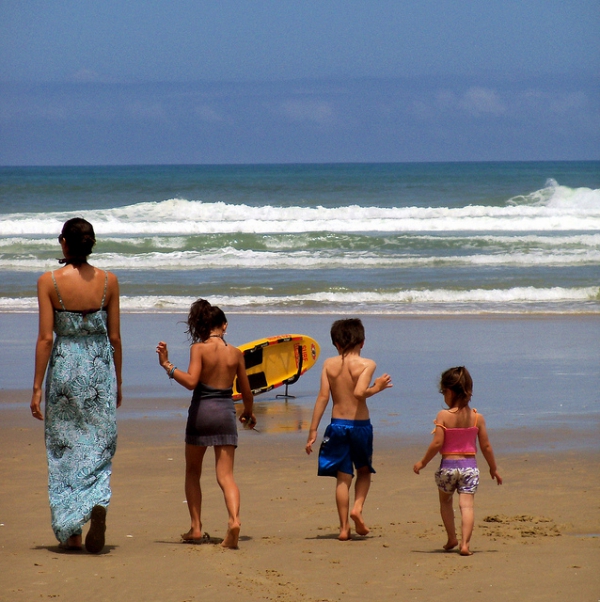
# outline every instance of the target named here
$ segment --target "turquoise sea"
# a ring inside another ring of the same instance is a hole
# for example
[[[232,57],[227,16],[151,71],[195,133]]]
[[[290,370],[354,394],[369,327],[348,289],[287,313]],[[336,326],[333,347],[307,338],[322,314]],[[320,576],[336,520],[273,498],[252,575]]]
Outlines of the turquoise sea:
[[[396,314],[551,313],[600,313],[600,162],[538,162],[534,163],[477,163],[87,167],[0,168],[0,311],[35,311],[35,281],[41,272],[58,266],[56,237],[64,220],[81,214],[95,225],[98,241],[93,263],[119,273],[123,312],[184,312],[192,300],[202,295],[235,312],[284,313],[288,312]]]

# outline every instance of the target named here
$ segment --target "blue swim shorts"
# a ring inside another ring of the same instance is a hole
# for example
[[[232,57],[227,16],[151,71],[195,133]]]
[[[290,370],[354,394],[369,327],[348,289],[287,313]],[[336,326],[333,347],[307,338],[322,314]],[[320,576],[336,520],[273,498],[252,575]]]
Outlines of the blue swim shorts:
[[[457,490],[459,494],[462,493],[475,494],[479,484],[479,468],[478,470],[475,455],[471,458],[457,459],[452,459],[444,458],[435,474],[435,482],[439,489],[448,494],[452,494]]]
[[[370,420],[346,420],[333,418],[326,429],[319,453],[318,475],[336,477],[338,472],[354,475],[353,466],[357,469],[367,466],[371,473],[376,473],[372,466],[373,442],[373,430]]]

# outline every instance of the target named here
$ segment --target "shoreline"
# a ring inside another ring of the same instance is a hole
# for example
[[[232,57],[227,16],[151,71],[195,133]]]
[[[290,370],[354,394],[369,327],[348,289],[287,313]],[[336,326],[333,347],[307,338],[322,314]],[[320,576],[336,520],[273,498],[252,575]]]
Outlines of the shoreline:
[[[495,318],[502,319],[559,318],[600,317],[600,309],[583,311],[540,310],[532,311],[485,310],[439,311],[424,312],[412,311],[371,311],[367,308],[361,307],[359,311],[353,311],[357,308],[348,308],[341,306],[337,309],[314,311],[307,311],[302,309],[276,310],[261,308],[253,311],[228,308],[226,313],[230,315],[254,317],[326,317],[353,314],[375,318],[405,319],[456,319],[465,318],[482,319]],[[187,315],[187,310],[183,308],[171,309],[151,309],[143,311],[121,307],[120,313],[124,315],[151,316]],[[27,309],[21,308],[12,309],[4,307],[0,309],[0,315],[37,315],[37,298],[31,297],[36,306]]]
[[[491,433],[507,430],[509,446],[523,449],[531,441],[522,428],[552,436],[551,443],[564,449],[570,438],[561,437],[559,431],[566,428],[574,445],[594,441],[590,431],[597,430],[600,419],[600,347],[600,320],[594,316],[533,317],[529,316],[407,317],[361,316],[367,332],[363,354],[377,362],[377,374],[387,372],[392,376],[393,388],[378,395],[369,404],[372,422],[379,435],[428,437],[433,419],[441,405],[437,384],[440,372],[451,366],[466,365],[473,376],[475,388],[472,406],[485,416]],[[171,360],[181,366],[187,365],[190,351],[184,324],[185,314],[138,314],[122,314],[124,403],[121,416],[185,420],[190,395],[186,390],[171,383],[157,363],[155,348],[159,340],[168,341]],[[287,316],[266,316],[229,314],[228,343],[235,345],[283,333],[302,333],[316,339],[322,348],[317,364],[290,387],[291,399],[284,401],[275,396],[285,393],[282,387],[256,397],[257,407],[280,430],[288,432],[300,423],[309,421],[317,392],[323,359],[336,353],[328,336],[333,316],[296,314]],[[9,391],[23,392],[21,399],[28,404],[33,369],[37,322],[36,314],[4,314],[0,312],[0,365],[11,366],[0,376],[0,409]]]
[[[505,456],[526,453],[560,453],[575,452],[583,454],[597,453],[600,448],[597,435],[600,424],[600,416],[591,416],[586,423],[577,422],[574,427],[564,423],[558,426],[526,426],[518,428],[492,428],[490,435],[495,451]],[[142,423],[156,430],[156,437],[160,440],[160,432],[168,433],[170,437],[178,437],[182,440],[190,400],[183,397],[168,399],[172,406],[164,409],[165,399],[160,397],[147,398],[125,397],[122,406],[117,411],[117,422],[119,430],[129,433],[133,424]],[[308,405],[290,407],[287,401],[263,399],[259,395],[255,400],[255,412],[258,421],[256,432],[248,434],[274,441],[292,440],[299,435],[306,438],[313,408]],[[0,415],[7,424],[19,423],[20,428],[28,428],[30,391],[24,390],[0,390]],[[431,440],[430,429],[423,429],[422,433],[412,432],[393,433],[375,426],[375,446],[387,450],[408,446],[425,449]],[[319,428],[319,442],[328,421],[327,410]],[[246,431],[238,425],[240,434]],[[236,409],[241,408],[240,403],[236,403]]]

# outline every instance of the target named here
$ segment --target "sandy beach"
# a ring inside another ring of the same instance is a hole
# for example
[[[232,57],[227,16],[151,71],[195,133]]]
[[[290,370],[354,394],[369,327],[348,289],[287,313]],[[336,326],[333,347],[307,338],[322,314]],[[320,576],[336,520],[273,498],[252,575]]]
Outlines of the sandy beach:
[[[502,432],[493,439],[504,484],[500,488],[485,475],[475,499],[476,519],[471,558],[441,551],[444,539],[433,476],[434,461],[417,477],[411,467],[426,445],[398,437],[376,437],[374,464],[376,471],[364,514],[372,533],[348,542],[338,542],[333,479],[316,477],[316,456],[307,457],[303,449],[306,431],[275,432],[268,413],[261,417],[263,432],[241,431],[235,474],[242,493],[242,532],[239,551],[224,550],[218,545],[225,533],[226,515],[210,457],[205,465],[203,521],[211,541],[200,545],[182,544],[178,535],[189,528],[183,488],[182,422],[145,419],[143,408],[153,408],[153,400],[134,400],[141,415],[119,422],[119,445],[113,468],[113,498],[109,509],[106,548],[99,556],[61,552],[50,529],[42,423],[32,420],[27,411],[28,394],[24,391],[5,391],[2,398],[1,453],[2,494],[0,537],[0,599],[17,602],[43,599],[109,601],[277,600],[282,601],[395,600],[435,601],[448,596],[487,601],[525,600],[530,601],[597,600],[600,593],[600,486],[597,479],[598,455],[594,449],[557,452],[506,453]]]
[[[366,317],[367,340],[364,354],[377,360],[378,370],[392,373],[394,388],[370,400],[375,429],[374,477],[364,514],[372,533],[339,543],[333,479],[316,477],[316,455],[309,457],[303,451],[322,360],[293,387],[294,400],[276,399],[277,390],[255,398],[259,432],[241,430],[235,471],[242,498],[240,550],[225,550],[218,546],[225,534],[226,515],[221,493],[215,481],[211,451],[205,460],[203,523],[211,541],[202,545],[181,544],[179,535],[190,527],[183,488],[183,435],[189,392],[171,385],[156,361],[155,344],[161,337],[169,341],[174,360],[183,365],[188,354],[181,314],[123,314],[122,319],[125,365],[125,398],[119,413],[119,442],[114,462],[106,546],[100,556],[60,551],[50,526],[43,424],[31,418],[28,407],[37,317],[33,314],[0,314],[0,363],[6,367],[0,387],[0,567],[0,601],[25,602],[42,599],[106,601],[183,602],[217,600],[307,602],[353,600],[436,601],[447,595],[484,601],[597,601],[600,597],[600,490],[598,479],[598,318],[585,317],[409,319]],[[488,476],[484,459],[478,456],[483,479],[475,499],[475,529],[469,558],[441,551],[445,540],[433,475],[436,459],[418,477],[411,470],[430,440],[431,422],[440,404],[435,383],[441,369],[464,362],[474,374],[476,407],[485,414],[504,485],[498,487]],[[323,359],[333,353],[327,337],[332,316],[231,316],[229,341],[235,345],[267,333],[306,332],[321,341]]]

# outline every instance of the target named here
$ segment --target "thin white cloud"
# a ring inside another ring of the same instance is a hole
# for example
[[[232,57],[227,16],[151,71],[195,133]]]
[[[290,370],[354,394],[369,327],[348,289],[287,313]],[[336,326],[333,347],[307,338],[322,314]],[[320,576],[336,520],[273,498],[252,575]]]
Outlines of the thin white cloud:
[[[485,114],[500,115],[506,113],[506,108],[499,96],[494,90],[481,87],[473,87],[468,89],[459,101],[459,106],[470,114],[477,115]]]

